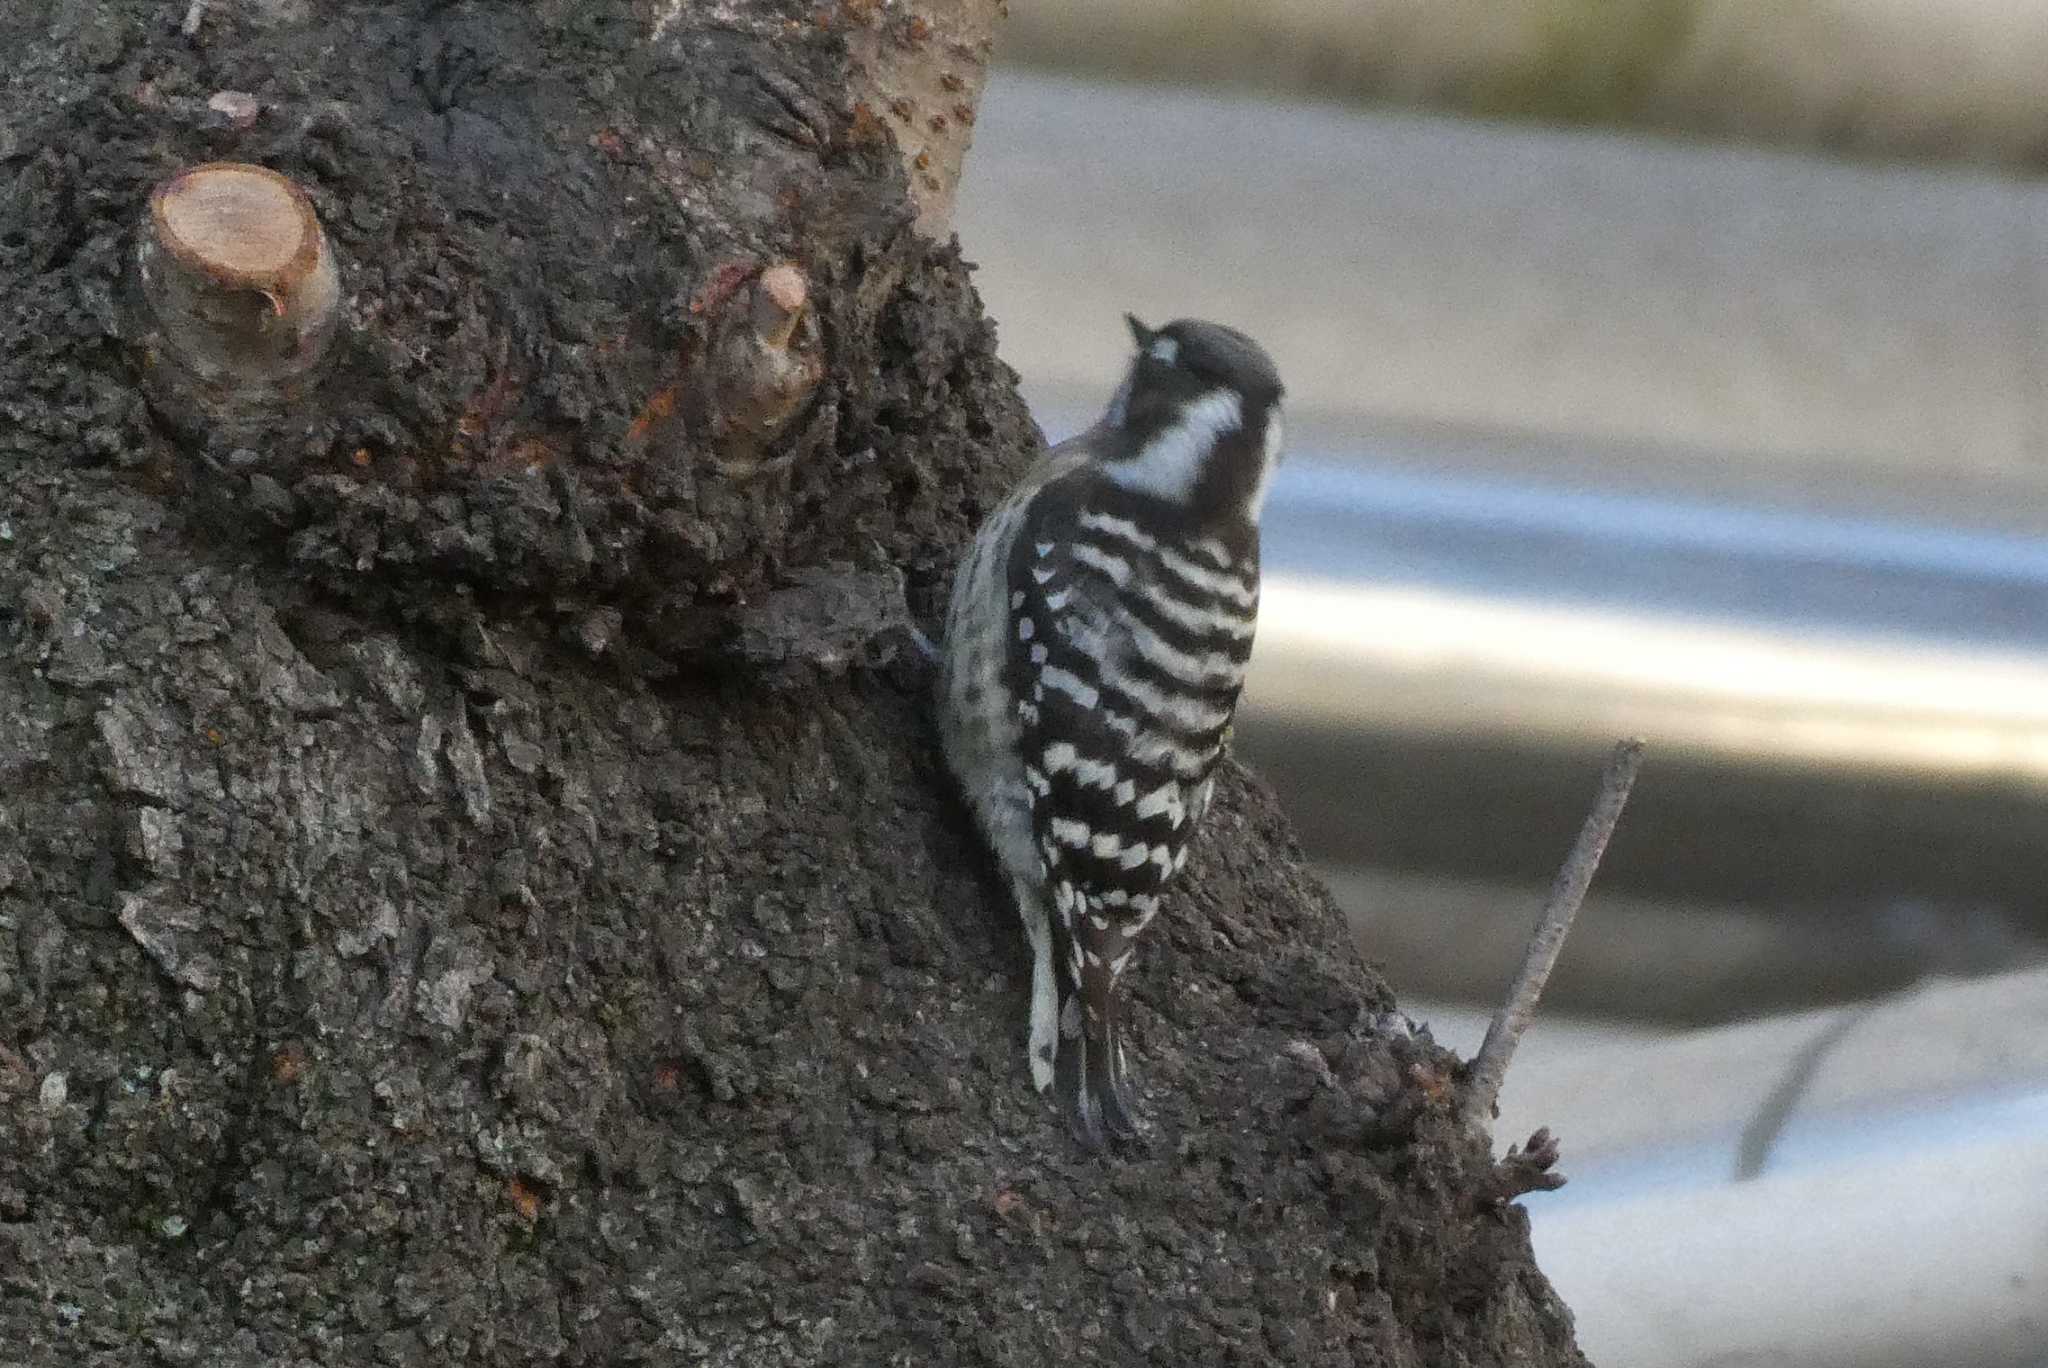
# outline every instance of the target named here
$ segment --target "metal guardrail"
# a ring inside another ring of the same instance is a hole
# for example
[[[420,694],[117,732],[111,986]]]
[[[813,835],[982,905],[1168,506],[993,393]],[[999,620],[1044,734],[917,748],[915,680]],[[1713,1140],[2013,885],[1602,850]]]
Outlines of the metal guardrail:
[[[1309,454],[1295,457],[1276,484],[1267,525],[1267,579],[1247,707],[1291,724],[1371,723],[1412,732],[1596,744],[1626,733],[1653,736],[1660,748],[1744,765],[2004,782],[2048,791],[2048,538],[1687,499],[1422,475]]]
[[[1614,910],[1614,945],[1699,944],[1688,931],[1706,906],[1728,925],[1780,923],[1772,950],[1787,959],[1760,974],[1756,935],[1729,941],[1724,963],[1693,962],[1697,981],[1725,985],[1718,1018],[1895,987],[1927,972],[1984,972],[2048,953],[2048,856],[2037,834],[2048,821],[2048,534],[2030,535],[2027,510],[1976,504],[1958,483],[1919,503],[1845,488],[1838,499],[1688,489],[1664,452],[1652,480],[1612,478],[1629,454],[1610,450],[1592,467],[1567,467],[1546,448],[1475,456],[1471,440],[1439,452],[1417,439],[1310,426],[1276,480],[1267,515],[1260,633],[1238,731],[1240,752],[1280,788],[1311,854],[1329,868],[1398,871],[1409,885],[1541,887],[1571,835],[1599,757],[1618,735],[1646,736],[1651,762],[1595,895],[1593,916]],[[1480,936],[1461,958],[1426,954],[1427,928],[1385,924],[1385,900],[1354,905],[1405,990],[1455,996],[1498,976]],[[1620,949],[1568,960],[1560,988],[1573,1008],[1613,1014],[1646,1001]],[[1701,993],[1662,995],[1668,1019],[1716,1019]],[[1055,435],[1087,421],[1072,403],[1039,406]]]

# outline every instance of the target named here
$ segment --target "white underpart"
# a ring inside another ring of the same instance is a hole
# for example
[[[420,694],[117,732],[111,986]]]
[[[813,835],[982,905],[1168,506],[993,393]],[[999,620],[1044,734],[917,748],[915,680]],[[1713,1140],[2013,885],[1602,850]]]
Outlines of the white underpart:
[[[1027,1059],[1034,1086],[1039,1093],[1047,1092],[1054,1080],[1057,1045],[1056,1034],[1059,1003],[1054,969],[1051,930],[1047,917],[1024,915],[1023,922],[1033,959],[1032,991]],[[1012,878],[1013,894],[1020,909],[1037,906],[1038,893],[1021,878]]]
[[[1014,626],[1011,615],[1028,597],[1007,580],[1015,540],[1024,528],[1030,499],[1048,483],[1086,463],[1086,453],[1071,448],[1043,460],[982,526],[956,577],[941,668],[940,734],[947,761],[975,810],[977,823],[1006,871],[1032,955],[1032,999],[1028,1059],[1033,1084],[1042,1091],[1052,1086],[1060,1014],[1051,918],[1057,903],[1062,924],[1070,920],[1076,899],[1071,887],[1056,882],[1048,889],[1048,866],[1057,848],[1036,838],[1031,819],[1032,798],[1052,792],[1051,780],[1020,753],[1021,730],[1038,722],[1037,703],[1008,697],[1002,681]],[[1053,577],[1051,566],[1033,565],[1040,583]],[[1049,626],[1042,619],[1034,624],[1034,633]]]
[[[1133,457],[1104,463],[1104,476],[1124,489],[1183,504],[1189,499],[1211,452],[1222,438],[1242,428],[1242,404],[1237,393],[1219,389],[1185,408],[1178,422],[1157,435]]]

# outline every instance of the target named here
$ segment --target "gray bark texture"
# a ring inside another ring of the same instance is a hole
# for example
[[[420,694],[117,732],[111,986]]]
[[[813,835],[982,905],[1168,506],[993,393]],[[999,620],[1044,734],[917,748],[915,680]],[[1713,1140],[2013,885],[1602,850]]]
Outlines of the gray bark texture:
[[[1136,1057],[1156,1135],[1147,1152],[1088,1157],[1025,1075],[1022,937],[935,757],[926,666],[905,627],[934,619],[957,546],[1039,447],[956,248],[921,235],[890,125],[853,96],[851,49],[924,39],[904,5],[781,1],[312,4],[302,0],[63,0],[0,7],[0,1052],[0,1364],[1578,1364],[1568,1314],[1533,1265],[1513,1186],[1453,1117],[1457,1063],[1396,1016],[1263,786],[1230,769],[1195,861],[1134,976]],[[183,413],[167,392],[131,276],[150,188],[181,168],[219,159],[273,167],[309,192],[341,266],[344,319],[317,382],[231,424]],[[730,413],[749,285],[771,261],[804,271],[817,383],[768,438]]]

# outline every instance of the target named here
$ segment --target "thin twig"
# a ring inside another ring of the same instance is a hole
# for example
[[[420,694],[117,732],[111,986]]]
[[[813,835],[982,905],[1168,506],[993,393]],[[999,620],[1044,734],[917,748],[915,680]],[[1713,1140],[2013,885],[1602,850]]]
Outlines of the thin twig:
[[[1618,742],[1603,776],[1596,801],[1553,885],[1508,996],[1492,1020],[1483,1043],[1469,1070],[1462,1109],[1466,1122],[1485,1128],[1489,1125],[1506,1072],[1522,1034],[1533,1017],[1541,995],[1623,809],[1641,765],[1644,744],[1639,738]]]

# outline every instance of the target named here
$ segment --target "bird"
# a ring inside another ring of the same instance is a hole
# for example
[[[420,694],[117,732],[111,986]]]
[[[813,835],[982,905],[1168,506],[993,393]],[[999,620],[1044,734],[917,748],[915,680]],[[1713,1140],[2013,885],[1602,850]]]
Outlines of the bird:
[[[1142,1139],[1147,1128],[1128,1083],[1121,987],[1141,935],[1160,911],[1209,806],[1252,649],[1258,611],[1261,515],[1283,446],[1282,385],[1270,355],[1241,330],[1186,318],[1155,329],[1126,314],[1136,351],[1120,386],[1095,425],[1051,449],[983,521],[956,570],[940,652],[937,704],[942,752],[1009,887],[1033,957],[1027,1065],[1039,1093],[1071,1076],[1070,1129],[1087,1148]]]

